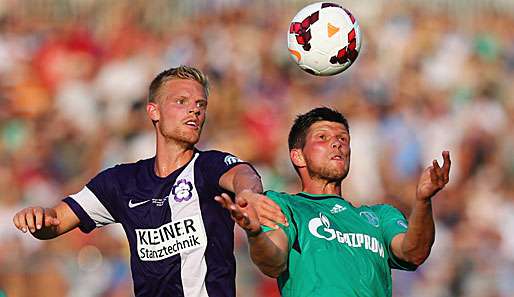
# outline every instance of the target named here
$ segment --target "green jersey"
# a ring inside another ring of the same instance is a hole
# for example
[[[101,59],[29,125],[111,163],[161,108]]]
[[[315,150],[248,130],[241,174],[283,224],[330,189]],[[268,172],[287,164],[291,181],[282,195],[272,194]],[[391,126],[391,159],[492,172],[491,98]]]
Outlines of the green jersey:
[[[279,205],[290,223],[287,227],[281,226],[289,240],[289,256],[287,269],[278,277],[278,283],[282,296],[291,297],[335,297],[340,296],[349,297],[358,296],[381,297],[392,296],[391,268],[411,270],[416,268],[403,263],[392,254],[390,244],[394,236],[407,231],[407,221],[401,212],[392,206],[383,204],[379,205],[355,207],[341,197],[333,195],[317,195],[301,193],[295,195],[270,191],[265,194]],[[263,227],[264,231],[269,231],[269,228]]]

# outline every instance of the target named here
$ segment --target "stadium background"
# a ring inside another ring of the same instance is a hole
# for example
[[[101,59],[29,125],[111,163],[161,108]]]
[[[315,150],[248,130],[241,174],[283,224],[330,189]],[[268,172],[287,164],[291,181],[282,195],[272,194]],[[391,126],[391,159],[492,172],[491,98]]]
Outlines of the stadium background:
[[[419,171],[444,149],[450,149],[454,160],[450,184],[434,203],[437,233],[431,257],[416,273],[394,272],[394,297],[514,297],[514,1],[493,1],[343,1],[360,21],[363,34],[362,53],[350,70],[336,77],[318,78],[302,72],[289,60],[286,44],[288,22],[308,1],[246,1],[242,0],[190,1],[92,1],[40,0],[26,1],[0,0],[0,296],[131,296],[132,288],[125,236],[118,226],[108,226],[86,236],[76,231],[51,241],[38,241],[16,230],[10,221],[17,210],[29,205],[51,206],[68,194],[79,190],[97,171],[120,162],[128,162],[153,155],[153,130],[144,110],[146,89],[152,77],[166,67],[190,63],[209,73],[212,83],[207,125],[199,147],[227,150],[256,165],[267,189],[298,191],[297,179],[288,160],[286,134],[295,115],[319,104],[336,107],[349,117],[353,148],[350,175],[343,185],[344,196],[355,204],[389,202],[408,214]],[[236,253],[238,260],[238,296],[277,296],[275,282],[257,272],[250,263],[243,233],[236,229]]]

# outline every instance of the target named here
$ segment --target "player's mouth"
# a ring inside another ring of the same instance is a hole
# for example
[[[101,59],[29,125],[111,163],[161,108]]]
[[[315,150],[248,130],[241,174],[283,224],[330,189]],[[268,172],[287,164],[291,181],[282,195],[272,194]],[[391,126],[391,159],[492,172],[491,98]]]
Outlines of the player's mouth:
[[[341,155],[334,155],[329,159],[333,160],[338,161],[344,161],[344,157]]]
[[[190,128],[196,130],[200,129],[200,121],[197,119],[189,119],[185,121],[184,124]]]

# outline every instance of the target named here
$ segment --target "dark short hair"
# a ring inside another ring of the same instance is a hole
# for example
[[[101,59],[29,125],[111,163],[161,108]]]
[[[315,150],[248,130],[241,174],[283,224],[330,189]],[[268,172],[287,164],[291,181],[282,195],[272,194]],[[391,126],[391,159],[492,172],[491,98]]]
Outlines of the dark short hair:
[[[339,112],[333,109],[326,107],[319,107],[313,109],[306,113],[298,115],[294,122],[289,133],[288,140],[289,150],[301,148],[305,147],[307,131],[314,123],[322,121],[326,121],[340,123],[345,126],[345,127],[349,133],[349,127],[347,119]]]
[[[209,96],[209,82],[207,76],[199,70],[195,68],[190,66],[185,66],[184,65],[177,67],[168,69],[158,74],[152,81],[149,88],[148,102],[156,102],[158,95],[159,88],[166,82],[173,79],[186,79],[193,80],[199,82],[202,86],[205,92],[205,96]]]

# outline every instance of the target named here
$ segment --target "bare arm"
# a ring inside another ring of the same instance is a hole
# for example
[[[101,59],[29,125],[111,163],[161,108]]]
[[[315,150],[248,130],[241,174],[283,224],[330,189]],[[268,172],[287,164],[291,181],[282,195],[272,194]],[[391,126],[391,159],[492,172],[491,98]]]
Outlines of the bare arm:
[[[23,209],[14,215],[13,220],[14,225],[20,230],[25,233],[25,232],[30,231],[34,237],[42,240],[51,239],[61,235],[79,226],[80,220],[66,203],[60,202],[58,205],[52,208],[30,207]]]
[[[221,177],[218,184],[223,188],[236,194],[236,197],[244,197],[244,200],[251,204],[256,210],[261,224],[274,228],[278,228],[277,223],[279,223],[287,225],[287,221],[280,208],[275,202],[263,195],[260,195],[263,191],[261,180],[257,173],[247,164],[241,164],[232,168],[223,175]]]
[[[402,260],[417,266],[421,265],[429,256],[435,237],[435,228],[432,211],[432,199],[436,193],[440,191],[448,183],[450,166],[451,162],[449,152],[445,151],[443,154],[444,163],[441,168],[435,159],[432,166],[428,167],[422,174],[418,183],[415,201],[412,212],[409,218],[409,227],[406,233],[395,236],[391,243],[391,248],[395,256]]]
[[[249,165],[245,164],[241,164],[232,168],[220,177],[219,184],[222,188],[237,194],[238,194],[244,190],[248,190],[255,193],[262,193],[263,189],[260,177],[257,174]]]
[[[285,233],[282,229],[278,229],[267,232],[262,232],[253,236],[247,232],[250,251],[250,255],[252,260],[260,270],[263,273],[270,277],[277,278],[280,274],[286,270],[288,257],[288,240]]]
[[[281,229],[274,230],[267,232],[262,232],[262,230],[256,210],[242,197],[237,197],[235,204],[226,193],[215,198],[223,207],[230,211],[232,217],[238,225],[246,231],[252,260],[264,274],[274,278],[278,277],[287,267],[288,251],[288,240],[285,232]]]

